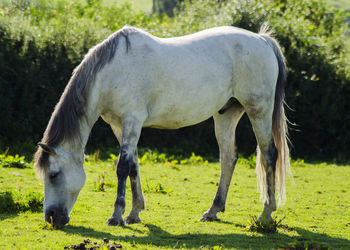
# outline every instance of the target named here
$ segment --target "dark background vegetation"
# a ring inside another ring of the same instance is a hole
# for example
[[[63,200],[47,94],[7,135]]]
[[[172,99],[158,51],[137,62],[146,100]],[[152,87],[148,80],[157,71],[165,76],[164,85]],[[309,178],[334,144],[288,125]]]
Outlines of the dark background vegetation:
[[[100,0],[75,1],[59,0],[50,2],[42,0],[33,1],[19,0],[1,4],[0,10],[0,150],[10,147],[12,153],[32,153],[35,149],[35,145],[41,138],[52,111],[71,75],[72,70],[78,65],[89,48],[126,24],[137,26],[159,36],[167,37],[187,34],[207,28],[222,25],[233,25],[257,32],[264,21],[268,21],[275,32],[275,36],[280,43],[288,62],[289,73],[286,91],[287,114],[291,123],[290,136],[293,145],[292,152],[293,157],[328,160],[348,160],[350,156],[350,58],[347,44],[345,20],[350,17],[345,13],[328,7],[322,2],[315,0],[281,0],[223,1],[213,0],[207,1],[153,0],[153,13],[145,13],[136,11],[129,5],[105,7]],[[192,127],[170,131],[144,129],[139,145],[142,147],[155,148],[162,152],[188,154],[192,152],[208,156],[217,156],[218,151],[214,135],[213,124],[211,120]],[[108,125],[99,120],[93,130],[87,147],[90,152],[99,149],[116,147],[117,143]],[[237,139],[240,152],[248,155],[254,152],[256,144],[248,119],[244,116],[238,127]]]

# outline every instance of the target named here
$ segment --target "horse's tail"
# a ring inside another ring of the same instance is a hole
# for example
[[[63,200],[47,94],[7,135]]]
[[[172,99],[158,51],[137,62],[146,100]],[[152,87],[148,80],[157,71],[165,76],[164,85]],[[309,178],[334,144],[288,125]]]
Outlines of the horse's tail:
[[[272,119],[272,133],[275,145],[277,149],[278,153],[276,164],[275,177],[276,186],[278,191],[278,203],[283,204],[286,199],[285,183],[286,181],[286,173],[291,174],[290,168],[289,149],[287,139],[288,141],[288,134],[287,119],[285,115],[284,108],[285,87],[287,75],[287,65],[278,42],[272,37],[268,31],[268,25],[263,25],[259,33],[268,43],[274,51],[278,64],[279,69],[275,92],[274,109]],[[258,177],[260,183],[261,197],[264,202],[269,200],[268,199],[266,184],[266,174],[261,161],[256,165],[261,169],[257,169]],[[257,157],[257,161],[260,161],[260,157]]]

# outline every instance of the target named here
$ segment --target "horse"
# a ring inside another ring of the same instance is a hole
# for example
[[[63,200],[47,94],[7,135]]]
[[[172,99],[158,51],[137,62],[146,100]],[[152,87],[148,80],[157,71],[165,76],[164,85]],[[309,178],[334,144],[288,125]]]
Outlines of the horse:
[[[284,111],[285,86],[287,71],[286,62],[278,43],[273,37],[266,24],[256,33],[230,26],[212,28],[181,37],[159,38],[137,28],[126,26],[112,34],[106,39],[89,50],[82,61],[75,69],[51,116],[41,141],[34,156],[34,163],[37,174],[44,180],[44,212],[45,220],[56,225],[63,225],[69,222],[69,215],[86,180],[84,169],[84,149],[94,123],[100,117],[110,125],[120,145],[119,158],[116,169],[118,183],[113,215],[107,221],[107,225],[122,225],[140,222],[139,212],[145,208],[145,202],[141,187],[137,151],[137,144],[143,127],[163,129],[175,129],[196,124],[213,116],[215,127],[215,134],[219,148],[221,171],[220,181],[211,207],[201,216],[200,221],[210,221],[217,220],[217,212],[224,212],[228,190],[238,156],[235,141],[236,126],[245,112],[249,117],[257,142],[256,170],[263,210],[259,217],[260,221],[270,221],[272,212],[277,209],[275,192],[278,191],[278,204],[285,200],[285,185],[286,173],[290,167],[286,118]],[[127,177],[130,178],[132,193],[132,207],[130,213],[123,219],[125,208],[125,189]]]

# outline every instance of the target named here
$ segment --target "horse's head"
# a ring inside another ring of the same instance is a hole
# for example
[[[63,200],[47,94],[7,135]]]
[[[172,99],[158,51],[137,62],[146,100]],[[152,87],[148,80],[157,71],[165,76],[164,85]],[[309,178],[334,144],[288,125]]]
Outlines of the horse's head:
[[[65,151],[59,147],[51,147],[43,143],[39,143],[40,148],[38,150],[39,157],[47,158],[45,166],[40,166],[40,160],[36,159],[36,168],[42,168],[42,176],[44,180],[44,190],[45,194],[44,199],[44,212],[46,221],[55,225],[63,225],[69,222],[69,215],[77,199],[79,193],[83,186],[84,186],[86,177],[83,166],[83,154],[72,154]]]

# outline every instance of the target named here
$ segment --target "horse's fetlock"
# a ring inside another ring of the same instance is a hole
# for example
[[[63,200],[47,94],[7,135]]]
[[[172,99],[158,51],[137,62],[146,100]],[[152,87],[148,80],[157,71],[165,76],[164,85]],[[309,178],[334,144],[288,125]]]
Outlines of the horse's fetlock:
[[[221,212],[225,211],[225,202],[221,196],[217,196],[214,198],[213,205],[214,206],[216,207],[220,210],[218,211],[223,211]]]
[[[140,199],[138,203],[138,207],[140,210],[144,210],[145,208],[145,203],[144,199]]]
[[[126,205],[125,198],[120,198],[118,197],[115,203],[115,205],[120,207],[121,209],[125,209]]]

